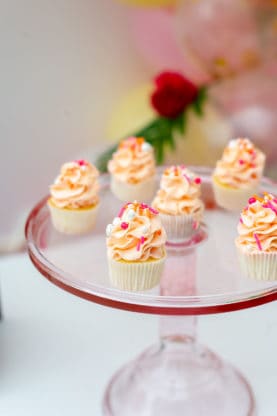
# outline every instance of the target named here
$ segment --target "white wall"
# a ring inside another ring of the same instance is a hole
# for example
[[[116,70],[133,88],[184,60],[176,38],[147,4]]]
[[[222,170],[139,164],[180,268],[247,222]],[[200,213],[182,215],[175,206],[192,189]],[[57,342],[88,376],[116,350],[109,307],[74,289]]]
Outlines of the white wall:
[[[15,233],[19,223],[23,222],[22,213],[26,213],[39,198],[48,192],[48,185],[56,174],[61,163],[76,156],[81,149],[104,139],[105,122],[116,100],[132,85],[147,76],[141,59],[137,57],[129,39],[128,28],[124,21],[124,7],[111,0],[1,0],[0,5],[0,61],[1,65],[0,96],[1,175],[0,184],[1,199],[0,210],[0,251],[6,250],[16,244]]]

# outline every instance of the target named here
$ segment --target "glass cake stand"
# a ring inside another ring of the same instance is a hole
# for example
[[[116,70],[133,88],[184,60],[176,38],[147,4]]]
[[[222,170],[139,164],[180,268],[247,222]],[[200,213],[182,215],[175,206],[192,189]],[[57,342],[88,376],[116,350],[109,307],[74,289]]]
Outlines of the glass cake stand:
[[[117,214],[122,204],[110,192],[108,175],[101,175],[100,180],[101,188],[100,192],[101,204],[96,228],[89,234],[84,236],[70,236],[58,233],[53,229],[45,198],[36,205],[30,214],[26,224],[26,236],[30,258],[42,275],[59,287],[81,298],[107,306],[137,312],[160,315],[160,342],[147,350],[136,359],[124,367],[113,377],[106,390],[103,401],[103,416],[255,416],[255,403],[252,391],[246,380],[235,368],[224,362],[214,353],[197,342],[196,333],[196,315],[229,312],[260,305],[277,299],[277,282],[253,280],[242,276],[238,265],[234,243],[239,214],[225,211],[217,207],[214,200],[211,184],[210,168],[192,168],[202,179],[202,192],[206,207],[204,221],[200,229],[191,240],[179,245],[167,245],[167,259],[160,286],[146,292],[125,292],[112,287],[109,282],[105,242],[105,227]],[[261,185],[261,191],[276,193],[277,185],[264,178]]]

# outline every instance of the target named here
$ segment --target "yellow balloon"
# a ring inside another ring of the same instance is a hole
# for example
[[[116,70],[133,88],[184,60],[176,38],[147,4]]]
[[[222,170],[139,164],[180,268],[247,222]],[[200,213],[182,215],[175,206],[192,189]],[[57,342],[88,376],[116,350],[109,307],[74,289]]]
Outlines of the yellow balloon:
[[[136,6],[151,7],[161,7],[172,6],[176,5],[179,0],[118,0],[119,2],[124,3],[130,5]]]
[[[215,106],[211,102],[206,102],[204,109],[204,116],[199,117],[191,110],[187,111],[185,135],[181,135],[177,131],[174,136],[176,147],[174,153],[168,150],[166,153],[165,163],[169,164],[178,163],[201,165],[214,165],[221,155],[223,149],[232,136],[232,130],[230,125],[219,113]],[[111,140],[116,142],[120,139],[127,137],[148,124],[158,115],[152,108],[149,99],[154,84],[146,84],[134,89],[117,104],[113,112],[107,127],[107,137]]]
[[[118,102],[112,113],[112,114],[107,126],[107,138],[114,141],[127,137],[142,128],[155,119],[156,113],[152,108],[150,104],[149,98],[153,88],[153,84],[149,83],[140,86],[132,90]]]

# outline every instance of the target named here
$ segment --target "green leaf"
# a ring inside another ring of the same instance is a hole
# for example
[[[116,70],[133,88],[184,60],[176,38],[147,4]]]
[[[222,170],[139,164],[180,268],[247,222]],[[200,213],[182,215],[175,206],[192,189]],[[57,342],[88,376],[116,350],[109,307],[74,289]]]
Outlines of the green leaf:
[[[179,116],[174,119],[173,120],[173,125],[174,129],[175,129],[181,134],[185,133],[184,132],[184,116],[185,112],[183,111]]]
[[[198,92],[198,94],[196,98],[192,104],[191,103],[192,108],[196,114],[196,115],[201,116],[203,116],[204,112],[204,108],[203,110],[205,100],[207,99],[207,88],[205,87],[201,87]]]

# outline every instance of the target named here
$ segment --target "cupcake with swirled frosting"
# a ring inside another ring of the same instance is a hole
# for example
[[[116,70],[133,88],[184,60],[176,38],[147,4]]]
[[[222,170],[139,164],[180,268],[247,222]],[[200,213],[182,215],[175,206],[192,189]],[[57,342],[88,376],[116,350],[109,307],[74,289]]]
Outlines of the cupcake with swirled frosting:
[[[165,247],[166,235],[157,211],[151,207],[143,203],[136,202],[128,203],[122,207],[118,216],[114,218],[113,222],[107,226],[106,230],[107,240],[107,250],[109,270],[109,274],[112,285],[120,289],[130,291],[140,291],[149,289],[155,286],[159,283],[163,268],[166,255]]]
[[[108,170],[111,175],[111,190],[117,198],[123,201],[134,200],[150,201],[154,194],[156,182],[155,179],[155,161],[153,147],[142,138],[131,137],[121,142],[117,150],[113,155],[108,164]]]
[[[270,194],[265,194],[263,198],[255,195],[249,199],[247,207],[243,209],[238,226],[238,236],[235,241],[238,253],[240,265],[244,274],[249,277],[260,280],[277,280],[277,198]]]
[[[265,163],[265,155],[257,148],[253,144],[248,138],[239,138],[230,141],[228,145],[224,150],[221,160],[218,161],[212,177],[213,187],[216,201],[219,206],[229,210],[240,211],[252,195],[257,192],[263,172]]]
[[[59,175],[50,187],[50,197],[48,201],[48,206],[50,210],[53,225],[60,232],[71,234],[82,234],[88,232],[94,227],[99,204],[98,190],[99,190],[98,178],[99,174],[97,169],[87,161],[83,160],[76,161],[65,163],[62,167]]]
[[[203,216],[204,206],[200,198],[201,192],[201,179],[183,165],[179,166],[172,166],[166,169],[163,173],[160,184],[160,188],[157,193],[151,205],[160,212],[161,221],[165,228],[169,242],[181,242],[192,236],[194,232],[198,229]]]

